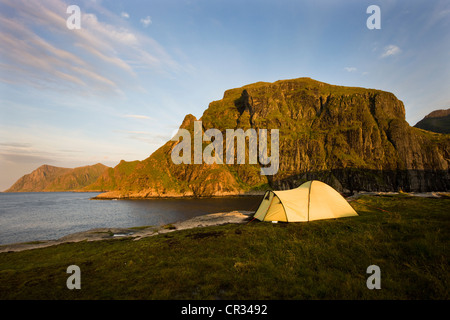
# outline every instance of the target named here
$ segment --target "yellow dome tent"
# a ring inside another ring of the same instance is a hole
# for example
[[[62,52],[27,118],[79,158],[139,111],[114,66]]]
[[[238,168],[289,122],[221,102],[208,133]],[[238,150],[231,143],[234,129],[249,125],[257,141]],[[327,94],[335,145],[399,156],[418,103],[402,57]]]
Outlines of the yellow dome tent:
[[[304,183],[297,188],[283,191],[267,191],[262,201],[254,215],[254,218],[264,221],[300,222],[354,216],[358,215],[346,200],[334,189],[325,183],[315,180]]]

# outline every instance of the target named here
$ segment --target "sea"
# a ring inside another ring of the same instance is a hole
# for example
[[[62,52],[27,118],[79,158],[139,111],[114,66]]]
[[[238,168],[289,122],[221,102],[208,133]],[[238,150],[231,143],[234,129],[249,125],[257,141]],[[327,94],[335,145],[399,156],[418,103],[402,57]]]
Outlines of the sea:
[[[212,213],[234,211],[232,210],[254,211],[261,200],[260,196],[208,198],[156,199],[130,200],[91,200],[100,193],[60,192],[33,192],[31,193],[0,193],[0,245],[23,242],[54,240],[70,234],[85,231],[96,228],[125,228],[147,226],[159,226],[192,218],[196,216]]]

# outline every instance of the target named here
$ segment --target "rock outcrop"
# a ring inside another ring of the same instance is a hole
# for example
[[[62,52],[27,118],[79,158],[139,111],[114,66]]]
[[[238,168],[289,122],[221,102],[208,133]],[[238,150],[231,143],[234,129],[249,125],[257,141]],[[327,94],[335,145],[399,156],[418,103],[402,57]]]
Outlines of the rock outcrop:
[[[317,179],[326,182],[338,190],[346,192],[357,191],[444,191],[450,189],[450,137],[412,127],[406,122],[404,104],[391,93],[379,90],[331,85],[307,78],[301,78],[270,83],[261,82],[226,91],[222,100],[211,102],[201,118],[203,132],[211,128],[219,129],[225,138],[226,129],[279,129],[279,171],[271,176],[263,176],[260,172],[261,164],[248,164],[248,150],[245,164],[174,164],[171,159],[172,150],[178,142],[169,141],[145,160],[134,164],[134,168],[125,176],[118,176],[120,164],[111,173],[110,180],[119,181],[109,193],[102,194],[98,198],[130,198],[192,196],[214,196],[246,193],[270,188],[277,189],[287,189],[295,187],[308,180]],[[193,135],[195,117],[188,114],[180,128],[188,129]],[[203,148],[209,143],[203,141]]]

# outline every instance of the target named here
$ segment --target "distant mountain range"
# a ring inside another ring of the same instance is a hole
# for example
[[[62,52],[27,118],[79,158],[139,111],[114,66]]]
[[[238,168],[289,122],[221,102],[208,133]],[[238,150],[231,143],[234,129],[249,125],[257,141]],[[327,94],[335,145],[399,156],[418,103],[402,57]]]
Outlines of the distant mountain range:
[[[7,190],[4,192],[45,192],[68,191],[83,191],[82,189],[94,183],[103,172],[109,168],[101,163],[93,165],[74,168],[64,168],[47,165],[43,165],[38,168],[29,174],[23,176]]]
[[[267,189],[288,189],[296,187],[308,180],[316,179],[325,182],[340,191],[348,192],[361,190],[370,191],[450,191],[450,136],[412,127],[406,122],[404,105],[394,94],[379,90],[331,85],[308,78],[290,79],[272,83],[260,82],[233,89],[227,90],[221,100],[211,102],[201,117],[203,133],[210,128],[219,129],[225,138],[226,129],[279,129],[279,169],[276,174],[265,176],[260,173],[261,164],[248,164],[248,149],[246,153],[246,164],[174,164],[171,158],[172,149],[180,142],[170,140],[143,161],[122,161],[112,169],[98,164],[93,173],[84,175],[74,172],[78,169],[44,168],[22,178],[7,191],[55,191],[62,190],[109,191],[98,196],[105,199],[116,198],[178,197],[185,196],[219,196],[244,194]],[[197,119],[192,115],[187,115],[180,127],[194,135],[194,124]],[[440,119],[449,116],[439,111],[438,116],[431,114],[424,119]],[[209,142],[203,142],[204,148]]]
[[[450,108],[445,110],[437,110],[432,112],[426,116],[413,127],[415,127],[434,132],[447,134],[450,133]]]

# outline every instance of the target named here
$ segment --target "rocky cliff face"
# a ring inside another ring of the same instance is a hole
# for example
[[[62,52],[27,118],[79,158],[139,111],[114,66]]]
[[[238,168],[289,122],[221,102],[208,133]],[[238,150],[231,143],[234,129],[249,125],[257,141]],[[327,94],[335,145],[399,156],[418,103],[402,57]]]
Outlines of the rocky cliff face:
[[[437,134],[410,127],[405,120],[405,110],[402,102],[391,93],[377,90],[330,85],[307,78],[267,83],[262,82],[226,91],[222,100],[212,102],[201,118],[203,132],[211,128],[219,129],[225,138],[226,129],[279,129],[279,171],[271,176],[261,176],[259,164],[183,164],[175,165],[171,159],[171,151],[178,142],[170,141],[145,160],[137,164],[132,172],[110,193],[101,196],[106,197],[201,196],[235,194],[268,188],[279,189],[293,188],[310,179],[322,180],[340,191],[372,190],[385,191],[426,191],[450,189],[449,165],[450,161],[450,138],[445,135]],[[193,132],[194,116],[187,115],[181,127]]]
[[[99,177],[108,167],[101,164],[96,164],[96,165],[80,167],[72,169],[68,168],[63,168],[46,165],[41,166],[29,174],[26,175],[19,179],[12,187],[4,192],[41,192],[64,191],[79,191],[83,188],[95,182]]]

